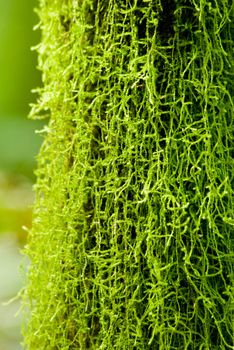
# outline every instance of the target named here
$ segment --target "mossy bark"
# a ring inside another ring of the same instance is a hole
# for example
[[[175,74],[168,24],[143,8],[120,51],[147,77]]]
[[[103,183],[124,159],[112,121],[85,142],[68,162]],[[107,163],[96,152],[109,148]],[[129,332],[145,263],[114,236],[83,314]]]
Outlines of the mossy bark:
[[[181,0],[177,1],[99,1],[87,0],[81,1],[41,0],[39,10],[42,41],[38,48],[44,86],[40,91],[40,98],[32,110],[33,117],[50,117],[43,131],[45,135],[38,161],[34,223],[26,250],[31,262],[24,299],[30,313],[25,330],[25,344],[28,349],[115,349],[138,350],[233,349],[233,274],[234,144],[233,85],[234,71],[233,28],[234,11],[232,1]]]

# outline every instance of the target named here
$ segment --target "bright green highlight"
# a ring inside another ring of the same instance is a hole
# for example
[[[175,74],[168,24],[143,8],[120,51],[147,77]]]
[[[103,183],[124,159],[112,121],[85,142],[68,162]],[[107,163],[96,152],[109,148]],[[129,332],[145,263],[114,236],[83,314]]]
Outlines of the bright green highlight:
[[[40,97],[31,114],[36,118],[49,117],[49,122],[42,132],[45,136],[38,160],[34,224],[26,251],[31,261],[24,298],[26,314],[30,308],[30,316],[24,332],[26,349],[186,350],[220,350],[233,349],[234,277],[233,273],[234,179],[234,123],[233,106],[234,79],[233,30],[234,10],[232,0],[147,1],[87,0],[81,1],[41,0],[39,12],[42,41],[38,47],[40,67],[43,73],[44,87],[39,90]]]

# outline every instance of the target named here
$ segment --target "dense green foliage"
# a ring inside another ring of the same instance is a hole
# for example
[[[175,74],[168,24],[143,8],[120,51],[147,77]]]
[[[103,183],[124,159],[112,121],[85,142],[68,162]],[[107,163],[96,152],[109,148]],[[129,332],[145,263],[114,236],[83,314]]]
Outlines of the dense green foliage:
[[[55,349],[198,350],[233,349],[234,279],[233,271],[234,181],[234,128],[233,101],[234,59],[233,32],[234,9],[232,0],[163,0],[100,1],[88,0],[41,0],[39,12],[42,41],[38,48],[44,86],[40,91],[40,99],[31,112],[36,117],[50,117],[43,131],[45,135],[38,162],[34,224],[26,251],[31,260],[25,297],[26,308],[31,310],[25,333],[25,344],[28,349]]]

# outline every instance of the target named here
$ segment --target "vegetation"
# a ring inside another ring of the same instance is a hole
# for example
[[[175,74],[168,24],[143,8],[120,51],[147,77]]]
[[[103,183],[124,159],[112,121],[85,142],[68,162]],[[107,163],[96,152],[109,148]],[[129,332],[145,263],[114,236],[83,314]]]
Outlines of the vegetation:
[[[25,345],[28,349],[59,349],[184,350],[233,349],[234,276],[233,272],[234,178],[234,105],[233,101],[234,61],[233,33],[234,29],[234,9],[232,0],[123,1],[117,0],[82,1],[40,0],[39,13],[43,39],[38,47],[40,68],[43,73],[43,88],[39,89],[38,103],[31,110],[35,118],[50,118],[43,130],[44,140],[38,159],[34,224],[26,250],[31,262],[24,297],[26,315],[30,312],[24,331]]]

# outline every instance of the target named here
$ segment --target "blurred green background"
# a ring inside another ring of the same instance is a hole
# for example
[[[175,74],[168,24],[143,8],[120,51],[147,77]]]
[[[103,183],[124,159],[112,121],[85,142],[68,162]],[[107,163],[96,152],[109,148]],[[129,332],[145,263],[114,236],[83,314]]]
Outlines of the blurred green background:
[[[37,53],[29,49],[38,44],[40,37],[40,31],[32,31],[39,20],[33,10],[37,5],[37,0],[0,0],[0,350],[12,350],[21,349],[20,322],[20,316],[15,316],[20,307],[20,303],[18,299],[8,305],[4,304],[20,291],[22,284],[19,269],[22,258],[20,251],[26,241],[26,231],[31,227],[31,208],[33,201],[32,185],[35,180],[33,170],[36,165],[35,158],[40,146],[41,138],[34,131],[42,127],[41,122],[27,119],[30,109],[29,104],[35,102],[36,96],[30,91],[41,85],[40,78],[40,72],[36,70],[37,62]],[[26,227],[26,230],[21,227]]]
[[[34,129],[38,127],[37,122],[30,122],[26,119],[30,109],[29,104],[33,102],[35,97],[31,92],[32,89],[37,87],[40,83],[40,73],[36,70],[37,60],[37,56],[35,51],[30,50],[30,47],[35,46],[39,40],[39,32],[31,29],[36,25],[38,20],[36,15],[33,10],[38,1],[16,0],[0,0],[0,100],[0,128],[1,132],[0,145],[0,155],[1,169],[4,170],[18,172],[23,175],[32,177],[32,168],[34,165],[34,156],[37,150],[40,139],[34,135]]]

